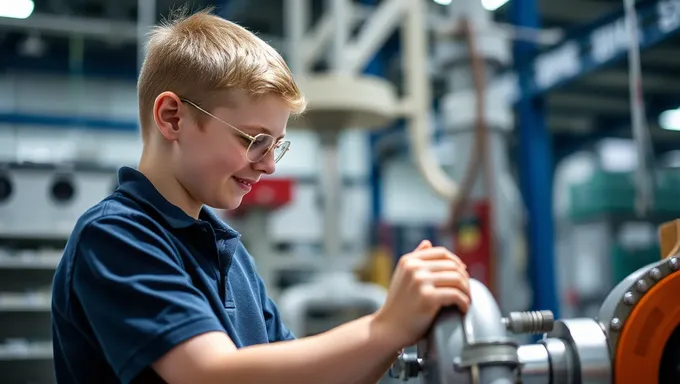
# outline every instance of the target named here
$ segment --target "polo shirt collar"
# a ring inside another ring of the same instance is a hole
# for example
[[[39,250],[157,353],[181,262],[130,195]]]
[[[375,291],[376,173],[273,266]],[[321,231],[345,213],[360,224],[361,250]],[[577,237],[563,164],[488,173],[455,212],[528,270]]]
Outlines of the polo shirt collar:
[[[174,205],[164,198],[147,177],[137,170],[130,167],[121,167],[118,172],[118,176],[119,186],[118,191],[122,192],[152,211],[172,228],[177,229],[187,228],[193,225],[200,225],[201,222],[206,222],[210,224],[216,232],[223,232],[229,237],[239,237],[238,232],[231,228],[210,209],[204,206],[199,215],[199,221],[188,215],[181,209]]]

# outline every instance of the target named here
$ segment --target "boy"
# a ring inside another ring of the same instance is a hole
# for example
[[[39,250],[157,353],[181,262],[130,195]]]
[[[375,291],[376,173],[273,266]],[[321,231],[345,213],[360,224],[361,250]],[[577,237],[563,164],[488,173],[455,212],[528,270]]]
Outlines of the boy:
[[[284,137],[288,116],[302,113],[306,105],[285,63],[275,50],[241,27],[204,11],[166,23],[152,33],[138,84],[143,150],[138,169],[122,168],[119,172],[120,187],[110,196],[86,212],[75,227],[53,282],[53,324],[55,372],[59,383],[337,383],[375,383],[382,377],[401,349],[418,341],[442,306],[457,305],[465,312],[469,304],[468,276],[464,266],[456,256],[425,241],[415,251],[400,258],[385,304],[379,311],[317,336],[296,340],[281,321],[276,305],[268,297],[253,261],[239,239],[239,235],[202,206],[233,210],[262,175],[274,173],[275,164],[289,149]]]

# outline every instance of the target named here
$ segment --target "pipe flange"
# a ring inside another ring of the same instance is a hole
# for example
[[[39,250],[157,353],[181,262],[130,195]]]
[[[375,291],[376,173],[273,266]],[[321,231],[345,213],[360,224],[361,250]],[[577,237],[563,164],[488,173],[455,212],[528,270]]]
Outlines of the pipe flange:
[[[463,349],[461,355],[453,359],[454,369],[458,371],[469,369],[475,366],[500,365],[505,365],[514,368],[518,367],[520,363],[517,350],[519,344],[509,341],[483,342],[471,344],[466,344]]]
[[[574,383],[607,384],[612,383],[611,360],[607,343],[607,338],[600,325],[596,320],[589,318],[577,318],[560,320],[556,322],[553,331],[546,334],[546,340],[557,339],[564,341],[568,350],[567,354],[572,354],[570,361],[566,361],[568,370],[572,371]]]
[[[656,286],[679,270],[680,256],[676,255],[640,268],[618,284],[609,294],[601,307],[598,319],[607,337],[609,351],[611,356],[615,356],[621,333],[625,327],[628,319],[640,301]]]

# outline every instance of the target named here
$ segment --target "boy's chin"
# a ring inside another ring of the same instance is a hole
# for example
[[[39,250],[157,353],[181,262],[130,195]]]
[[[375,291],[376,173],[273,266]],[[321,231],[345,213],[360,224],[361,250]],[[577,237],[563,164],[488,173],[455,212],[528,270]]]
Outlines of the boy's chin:
[[[219,209],[228,210],[228,211],[237,209],[241,204],[243,196],[241,195],[229,195],[231,196],[226,196],[220,201],[220,205]]]

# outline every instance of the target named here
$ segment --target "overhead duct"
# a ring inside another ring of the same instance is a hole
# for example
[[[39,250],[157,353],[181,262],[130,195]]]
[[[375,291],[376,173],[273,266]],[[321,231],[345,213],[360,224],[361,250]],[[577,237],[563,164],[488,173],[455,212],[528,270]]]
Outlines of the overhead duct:
[[[0,29],[18,31],[34,32],[36,31],[57,36],[69,37],[77,35],[87,38],[106,40],[106,41],[136,43],[139,37],[137,23],[133,22],[115,20],[103,18],[91,18],[34,13],[29,18],[21,20],[6,18],[0,18]],[[259,35],[264,40],[265,40],[276,49],[280,49],[283,45],[281,39],[275,37]]]

